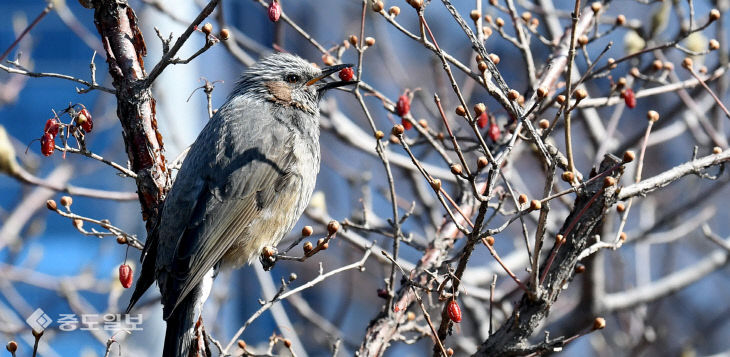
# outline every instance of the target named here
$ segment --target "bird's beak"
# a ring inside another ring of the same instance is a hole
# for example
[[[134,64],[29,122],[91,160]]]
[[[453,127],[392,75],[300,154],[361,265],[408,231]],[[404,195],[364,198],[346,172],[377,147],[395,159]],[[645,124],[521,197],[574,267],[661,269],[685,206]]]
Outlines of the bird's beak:
[[[350,68],[354,66],[351,64],[341,64],[323,68],[320,76],[314,78],[305,83],[307,86],[311,86],[334,73],[339,71],[345,68]],[[350,84],[354,84],[358,82],[356,79],[351,81],[338,81],[323,83],[317,88],[319,92],[334,88]]]

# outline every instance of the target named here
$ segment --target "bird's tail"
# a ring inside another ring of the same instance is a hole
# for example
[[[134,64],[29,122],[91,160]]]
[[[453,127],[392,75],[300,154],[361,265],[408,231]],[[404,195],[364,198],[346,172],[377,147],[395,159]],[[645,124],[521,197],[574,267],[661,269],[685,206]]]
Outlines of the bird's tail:
[[[157,248],[156,244],[150,248],[150,254],[143,253],[141,270],[128,306],[125,313],[129,314],[131,310],[137,302],[151,285],[155,282],[155,261]]]
[[[195,301],[194,296],[197,294],[189,294],[176,308],[167,320],[167,324],[165,340],[164,344],[163,357],[188,357],[194,336],[195,324]]]
[[[136,303],[146,291],[155,281],[156,260],[157,254],[157,239],[158,241],[157,229],[155,228],[148,236],[140,258],[142,265],[138,278],[136,282],[134,291],[130,299],[130,301],[125,313],[128,315]]]

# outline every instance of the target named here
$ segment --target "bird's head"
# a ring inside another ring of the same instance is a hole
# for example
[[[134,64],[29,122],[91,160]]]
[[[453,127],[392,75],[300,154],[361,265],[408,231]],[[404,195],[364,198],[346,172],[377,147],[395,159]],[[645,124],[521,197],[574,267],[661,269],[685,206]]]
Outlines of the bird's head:
[[[356,81],[333,81],[327,82],[323,80],[336,72],[352,66],[348,64],[337,65],[319,69],[298,56],[286,53],[276,53],[263,58],[245,71],[232,95],[248,95],[255,96],[279,105],[292,107],[312,113],[318,112],[319,102],[323,95],[327,90],[349,84],[356,83]]]

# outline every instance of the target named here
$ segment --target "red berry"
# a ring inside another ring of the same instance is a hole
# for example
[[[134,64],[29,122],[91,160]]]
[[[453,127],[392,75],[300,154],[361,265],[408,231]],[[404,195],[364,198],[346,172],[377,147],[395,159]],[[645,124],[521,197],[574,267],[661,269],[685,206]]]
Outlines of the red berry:
[[[448,303],[447,310],[449,317],[453,322],[458,323],[462,320],[462,315],[461,310],[458,304],[455,300],[452,300]]]
[[[124,288],[128,288],[131,287],[133,280],[133,275],[132,270],[130,266],[126,264],[122,264],[119,268],[119,278],[120,282]]]
[[[495,123],[491,123],[488,133],[489,137],[495,142],[500,138],[501,132],[497,124]]]
[[[413,126],[410,121],[409,121],[404,118],[402,118],[401,123],[403,126],[405,130],[409,130],[413,128]]]
[[[623,93],[623,97],[625,101],[626,106],[631,109],[633,109],[636,105],[636,100],[634,92],[631,88],[627,88]]]
[[[477,120],[477,124],[480,129],[482,129],[486,127],[488,123],[488,116],[486,112],[484,112],[479,116]]]
[[[40,140],[41,144],[41,151],[44,156],[49,156],[53,154],[54,150],[54,136],[47,132],[45,133],[44,133]]]
[[[93,123],[91,115],[88,111],[88,110],[84,108],[80,111],[76,117],[76,121],[77,125],[81,126],[84,131],[88,133],[89,132],[93,129]]]
[[[268,15],[269,19],[273,22],[277,22],[279,20],[281,13],[281,7],[278,0],[272,0],[272,1],[269,6],[268,11]]]
[[[46,121],[44,129],[44,133],[48,133],[55,137],[58,133],[60,127],[57,120],[55,118],[51,118]]]
[[[400,116],[402,117],[408,114],[410,110],[410,101],[409,97],[405,94],[404,94],[399,97],[397,102],[396,105],[396,113]]]
[[[350,81],[353,79],[354,75],[354,71],[350,66],[349,68],[345,68],[340,71],[338,75],[339,75],[339,78],[343,81]]]

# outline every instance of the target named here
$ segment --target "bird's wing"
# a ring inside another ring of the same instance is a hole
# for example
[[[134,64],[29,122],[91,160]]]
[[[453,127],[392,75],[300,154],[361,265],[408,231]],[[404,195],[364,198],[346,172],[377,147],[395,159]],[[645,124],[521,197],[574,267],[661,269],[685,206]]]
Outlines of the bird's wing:
[[[219,127],[206,128],[194,145],[186,161],[189,166],[181,168],[176,184],[181,195],[176,194],[176,186],[172,190],[170,199],[177,202],[166,202],[161,224],[160,248],[158,253],[157,272],[165,308],[164,314],[166,319],[202,279],[207,272],[215,266],[238,238],[245,234],[246,229],[261,210],[270,206],[274,202],[278,189],[295,183],[301,179],[292,173],[291,167],[295,161],[291,133],[281,125],[276,124],[265,127],[258,125],[246,125],[251,122],[245,119],[257,110],[249,110],[240,114],[240,118],[234,122],[219,123]],[[196,153],[214,152],[215,157],[204,157]],[[217,146],[213,148],[195,148],[196,144]],[[172,223],[166,226],[166,219]]]

